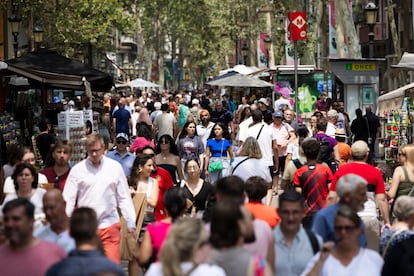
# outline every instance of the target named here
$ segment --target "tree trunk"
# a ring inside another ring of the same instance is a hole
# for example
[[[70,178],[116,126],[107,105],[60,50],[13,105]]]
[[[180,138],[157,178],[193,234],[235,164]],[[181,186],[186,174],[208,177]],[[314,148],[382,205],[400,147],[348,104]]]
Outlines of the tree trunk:
[[[316,65],[315,56],[315,50],[317,42],[317,38],[326,35],[320,27],[321,25],[324,6],[323,0],[314,0],[312,3],[313,5],[309,7],[309,11],[307,14],[308,29],[307,30],[307,39],[304,51],[301,60],[301,64],[312,65]]]
[[[335,5],[335,11],[336,31],[337,52],[339,58],[346,58],[345,53],[346,55],[345,49],[346,45],[344,39],[344,31],[345,31],[343,19],[343,11],[340,10],[341,5],[342,7],[341,2],[345,0],[336,0],[334,1]]]
[[[398,33],[396,25],[395,20],[393,5],[393,1],[391,0],[387,0],[387,15],[392,39],[394,50],[396,56],[398,61],[400,60],[401,56],[400,42],[399,40]],[[405,83],[404,78],[402,71],[400,71],[399,76],[399,86],[401,86]]]
[[[347,40],[348,50],[350,58],[361,58],[361,52],[359,40],[355,27],[355,25],[351,13],[348,1],[340,0],[335,1],[336,6],[335,8],[337,12],[343,15],[341,17],[341,22],[343,25]],[[338,21],[338,16],[336,18]]]

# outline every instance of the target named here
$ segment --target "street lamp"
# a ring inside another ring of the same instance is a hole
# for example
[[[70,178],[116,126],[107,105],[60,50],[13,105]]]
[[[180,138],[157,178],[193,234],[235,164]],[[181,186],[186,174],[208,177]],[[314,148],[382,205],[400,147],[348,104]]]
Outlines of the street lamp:
[[[18,39],[19,31],[20,27],[21,17],[18,13],[18,4],[14,3],[13,4],[12,9],[12,13],[8,20],[11,26],[11,31],[14,39],[13,43],[14,55],[15,59],[17,57],[18,49]]]
[[[247,65],[247,58],[249,51],[249,46],[246,44],[248,43],[244,43],[241,49],[241,51],[243,58],[244,65]]]
[[[35,23],[37,24],[33,27],[33,33],[34,37],[35,47],[36,48],[40,47],[43,40],[43,35],[44,31],[42,27],[39,23]]]
[[[269,68],[269,62],[270,58],[269,51],[271,47],[272,43],[272,41],[270,37],[268,36],[270,35],[266,35],[265,39],[264,40],[264,45],[266,52],[267,56],[266,61],[267,68]]]
[[[377,14],[378,12],[378,8],[375,4],[375,3],[371,1],[366,5],[364,10],[366,19],[366,23],[369,27],[369,35],[368,33],[369,41],[369,57],[372,58],[374,57],[374,48],[373,46],[375,33],[374,35],[374,27],[376,23]]]

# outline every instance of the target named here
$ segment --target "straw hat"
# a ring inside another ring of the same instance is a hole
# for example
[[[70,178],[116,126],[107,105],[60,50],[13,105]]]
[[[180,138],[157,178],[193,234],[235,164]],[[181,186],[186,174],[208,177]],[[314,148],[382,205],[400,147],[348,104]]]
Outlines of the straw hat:
[[[335,132],[335,136],[337,137],[341,137],[345,138],[347,137],[345,133],[345,129],[341,128],[336,128]]]

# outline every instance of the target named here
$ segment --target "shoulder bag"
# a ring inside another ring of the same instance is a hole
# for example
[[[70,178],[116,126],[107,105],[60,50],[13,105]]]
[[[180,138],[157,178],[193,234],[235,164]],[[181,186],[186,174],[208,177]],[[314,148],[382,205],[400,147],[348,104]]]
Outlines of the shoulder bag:
[[[222,141],[222,145],[221,150],[220,159],[216,161],[210,162],[208,166],[208,169],[210,173],[217,172],[223,170],[223,165],[222,154],[224,146],[224,138]]]

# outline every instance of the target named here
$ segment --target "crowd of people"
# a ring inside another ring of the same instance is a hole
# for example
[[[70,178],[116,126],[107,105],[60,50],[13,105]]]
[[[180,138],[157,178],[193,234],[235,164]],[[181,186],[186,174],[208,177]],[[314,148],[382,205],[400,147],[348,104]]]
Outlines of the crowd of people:
[[[108,136],[93,132],[84,137],[85,160],[71,165],[72,143],[57,136],[48,143],[42,143],[45,164],[39,172],[35,166],[34,154],[30,147],[10,146],[1,184],[0,266],[4,275],[124,275],[120,260],[128,261],[128,275],[253,275],[395,275],[409,275],[414,272],[409,263],[414,251],[409,245],[414,241],[414,206],[413,189],[414,145],[408,145],[400,149],[401,165],[395,170],[392,185],[387,192],[380,170],[373,166],[375,159],[375,140],[378,130],[377,119],[368,106],[364,117],[360,109],[356,110],[357,118],[351,123],[341,100],[330,104],[324,94],[315,105],[315,112],[307,125],[283,98],[279,98],[274,104],[265,97],[251,103],[245,96],[238,107],[229,95],[190,95],[186,93],[150,95],[143,91],[138,95],[105,95],[103,123],[108,127]],[[51,135],[46,124],[41,135]]]

